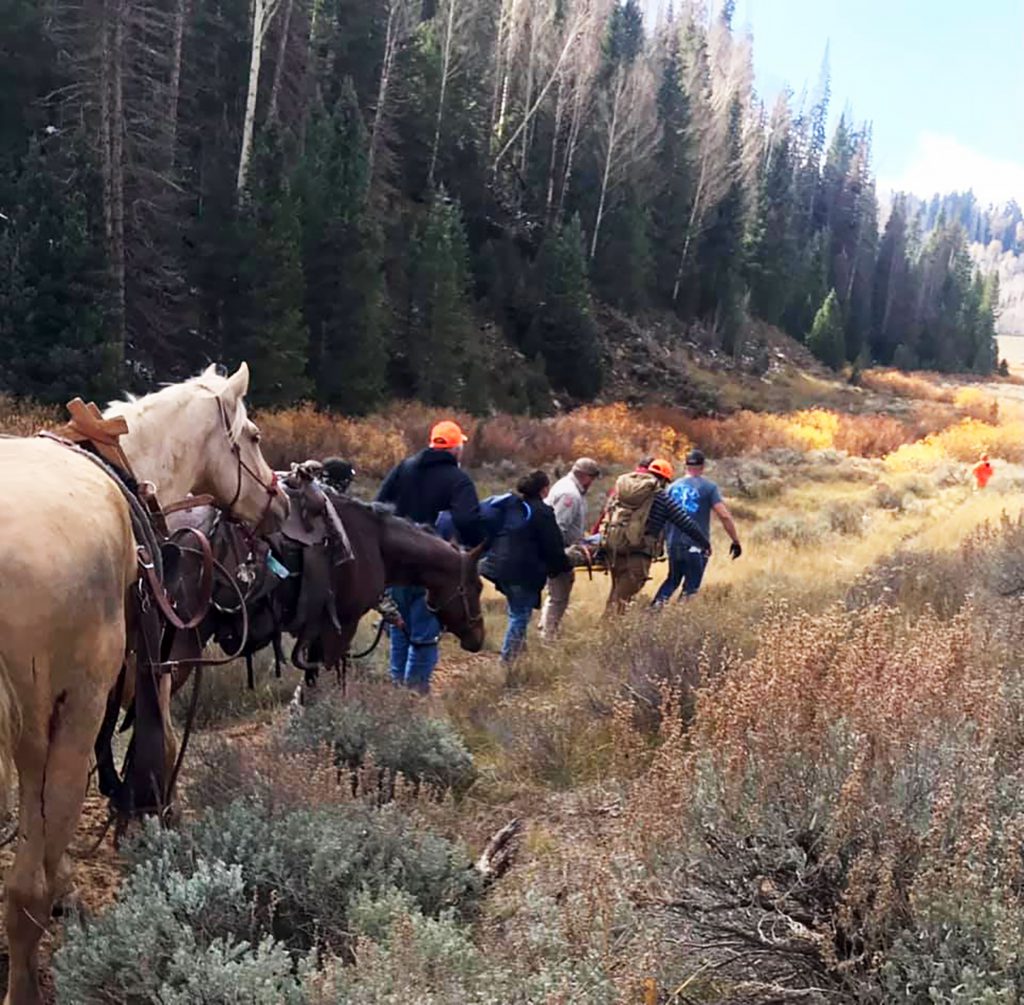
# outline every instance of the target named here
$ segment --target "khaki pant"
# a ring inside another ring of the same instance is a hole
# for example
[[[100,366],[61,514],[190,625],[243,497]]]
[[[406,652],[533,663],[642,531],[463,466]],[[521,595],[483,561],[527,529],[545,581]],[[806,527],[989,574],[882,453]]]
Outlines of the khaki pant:
[[[571,571],[549,578],[547,585],[547,596],[542,610],[540,622],[540,631],[545,641],[551,641],[557,636],[561,622],[567,609],[575,578],[574,572]]]
[[[616,557],[610,569],[612,581],[611,590],[606,607],[605,614],[624,612],[627,606],[643,587],[648,579],[651,562],[651,558],[647,554],[633,553]]]

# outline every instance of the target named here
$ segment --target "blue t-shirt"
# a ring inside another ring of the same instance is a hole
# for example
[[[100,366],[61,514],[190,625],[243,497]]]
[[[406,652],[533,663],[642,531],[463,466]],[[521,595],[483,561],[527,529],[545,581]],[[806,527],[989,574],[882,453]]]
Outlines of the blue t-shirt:
[[[669,494],[697,524],[710,541],[710,518],[713,507],[723,501],[718,486],[713,482],[703,477],[685,476],[674,481],[667,490]],[[699,547],[698,543],[672,525],[668,525],[667,540],[668,547]]]

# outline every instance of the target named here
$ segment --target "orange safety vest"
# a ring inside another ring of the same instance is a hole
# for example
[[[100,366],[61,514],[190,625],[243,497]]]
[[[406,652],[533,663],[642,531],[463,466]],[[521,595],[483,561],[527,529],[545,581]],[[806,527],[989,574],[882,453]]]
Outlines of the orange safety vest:
[[[994,472],[992,465],[987,461],[981,461],[972,470],[972,474],[976,480],[978,489],[984,489],[991,478]]]

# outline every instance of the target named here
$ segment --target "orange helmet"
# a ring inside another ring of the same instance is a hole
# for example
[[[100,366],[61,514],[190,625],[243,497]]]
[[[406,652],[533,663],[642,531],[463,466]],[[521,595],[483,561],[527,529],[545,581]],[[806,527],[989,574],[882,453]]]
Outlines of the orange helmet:
[[[459,425],[455,421],[445,420],[434,425],[430,433],[429,446],[436,449],[450,449],[461,447],[468,439]]]
[[[672,465],[668,460],[661,458],[655,458],[648,466],[648,471],[667,481],[671,481],[674,476],[674,470]]]

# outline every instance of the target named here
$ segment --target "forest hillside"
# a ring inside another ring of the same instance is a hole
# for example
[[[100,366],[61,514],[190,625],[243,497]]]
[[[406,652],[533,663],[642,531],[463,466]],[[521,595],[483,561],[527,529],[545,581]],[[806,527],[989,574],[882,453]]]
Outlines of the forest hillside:
[[[871,123],[833,116],[827,60],[810,98],[765,104],[753,87],[752,38],[733,25],[733,3],[682,2],[656,24],[645,22],[637,0],[109,0],[95,3],[0,0],[0,386],[0,391],[56,401],[172,379],[213,360],[253,364],[255,403],[273,407],[303,400],[351,413],[367,413],[396,396],[469,409],[542,412],[592,399],[615,380],[617,318],[668,334],[668,353],[694,342],[726,359],[763,361],[770,350],[764,321],[806,344],[829,367],[868,363],[987,373],[996,364],[994,330],[999,294],[995,271],[978,272],[968,248],[1004,237],[1020,223],[952,197],[926,205],[898,194],[883,219],[874,188]]]

